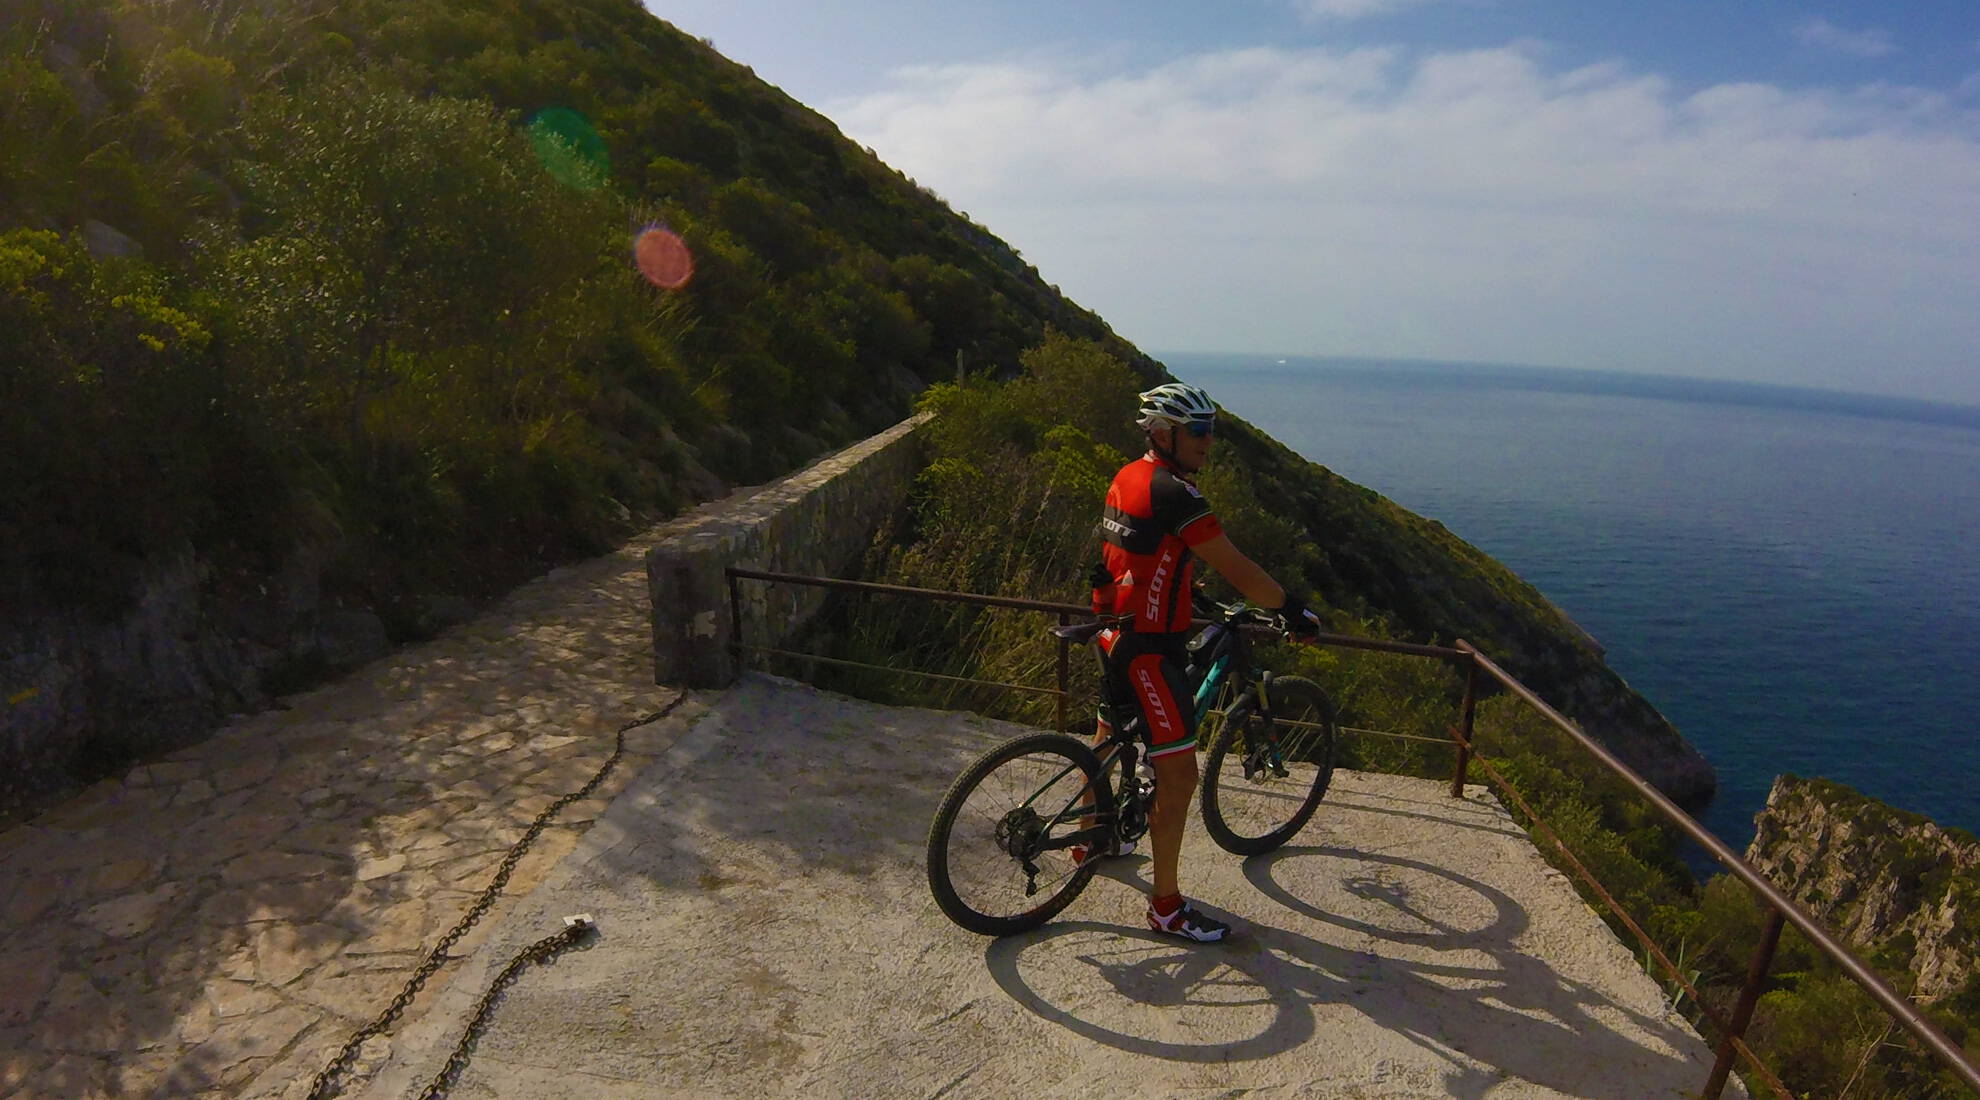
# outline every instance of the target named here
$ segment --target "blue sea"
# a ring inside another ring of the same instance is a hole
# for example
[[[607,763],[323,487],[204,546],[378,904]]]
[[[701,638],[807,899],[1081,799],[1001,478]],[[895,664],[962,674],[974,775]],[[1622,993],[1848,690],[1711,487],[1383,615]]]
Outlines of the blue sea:
[[[1596,372],[1358,360],[1265,358],[1178,353],[1162,357],[1173,372],[1305,456],[1449,528],[1535,585],[1604,645],[1609,665],[1669,718],[1717,769],[1721,791],[1700,819],[1730,846],[1743,851],[1776,774],[1822,775],[1942,823],[1980,833],[1980,577],[1980,409],[1798,389]]]

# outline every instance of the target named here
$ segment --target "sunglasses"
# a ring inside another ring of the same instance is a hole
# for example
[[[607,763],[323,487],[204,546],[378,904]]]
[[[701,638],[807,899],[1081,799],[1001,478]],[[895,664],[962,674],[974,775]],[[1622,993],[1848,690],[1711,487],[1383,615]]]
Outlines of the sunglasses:
[[[1214,421],[1189,421],[1180,426],[1193,438],[1205,438],[1212,437],[1216,431]]]

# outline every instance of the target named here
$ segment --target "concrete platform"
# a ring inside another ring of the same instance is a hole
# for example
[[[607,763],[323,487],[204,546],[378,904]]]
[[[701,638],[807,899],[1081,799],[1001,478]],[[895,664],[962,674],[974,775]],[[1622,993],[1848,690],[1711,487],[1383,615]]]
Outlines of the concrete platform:
[[[590,912],[600,929],[588,946],[526,971],[500,1003],[453,1097],[816,1097],[1117,1096],[1637,1098],[1694,1096],[1710,1065],[1709,1051],[1622,946],[1481,787],[1455,801],[1435,782],[1343,772],[1313,823],[1285,850],[1244,862],[1215,848],[1193,820],[1183,862],[1183,888],[1241,927],[1233,943],[1194,947],[1156,938],[1141,925],[1146,857],[1115,861],[1062,916],[1033,933],[994,942],[954,928],[931,902],[923,875],[923,836],[937,800],[966,761],[1018,727],[951,713],[877,707],[756,675],[672,719],[671,748],[637,778],[535,891],[512,908],[423,1015],[402,1029],[379,1073],[354,1093],[381,1098],[414,1094],[442,1067],[487,981],[521,947],[558,929],[567,913]]]

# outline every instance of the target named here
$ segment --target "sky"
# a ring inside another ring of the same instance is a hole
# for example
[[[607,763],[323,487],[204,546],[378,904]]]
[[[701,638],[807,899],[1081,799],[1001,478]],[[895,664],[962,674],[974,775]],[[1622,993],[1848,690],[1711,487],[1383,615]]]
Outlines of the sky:
[[[1045,278],[1145,350],[1510,363],[1769,382],[1980,405],[1980,0],[1904,4],[1569,0],[1070,0],[956,4],[945,0],[647,0],[649,8],[833,120],[842,131],[1015,247]]]

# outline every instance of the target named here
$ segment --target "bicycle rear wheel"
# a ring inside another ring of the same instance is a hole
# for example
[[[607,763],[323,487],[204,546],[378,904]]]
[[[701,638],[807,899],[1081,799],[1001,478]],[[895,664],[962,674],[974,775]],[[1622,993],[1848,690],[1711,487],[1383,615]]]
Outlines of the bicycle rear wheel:
[[[1008,935],[1038,926],[1069,904],[1091,880],[1095,865],[1076,866],[1069,850],[1083,826],[1079,809],[1082,793],[1091,787],[1098,807],[1112,807],[1112,794],[1094,751],[1074,738],[1062,734],[1039,733],[1020,736],[994,748],[962,772],[945,795],[930,826],[927,843],[927,873],[932,894],[944,913],[962,928],[985,935]],[[1103,816],[1096,826],[1111,829],[1111,823]]]
[[[1255,855],[1270,851],[1290,840],[1312,817],[1332,778],[1336,733],[1334,710],[1318,685],[1299,677],[1275,677],[1266,688],[1267,707],[1261,707],[1257,693],[1248,691],[1229,711],[1206,751],[1200,801],[1206,831],[1219,846],[1237,855]]]

